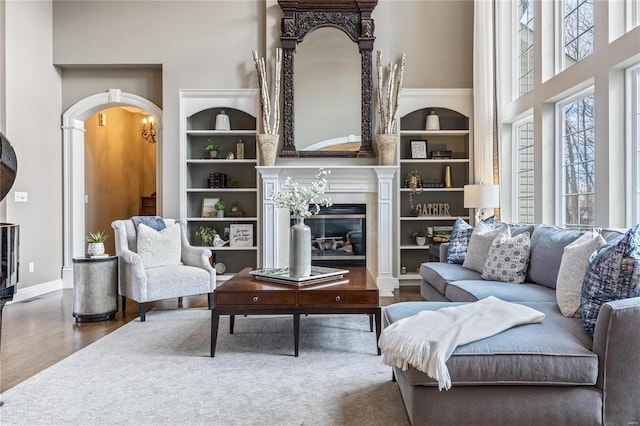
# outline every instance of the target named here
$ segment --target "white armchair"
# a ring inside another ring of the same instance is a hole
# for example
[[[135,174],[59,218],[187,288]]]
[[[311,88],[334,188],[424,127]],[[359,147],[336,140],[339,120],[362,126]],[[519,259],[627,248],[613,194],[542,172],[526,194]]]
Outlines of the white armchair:
[[[161,300],[175,297],[179,299],[179,305],[183,296],[203,294],[208,294],[208,308],[212,309],[213,293],[216,286],[216,274],[209,261],[211,254],[210,250],[194,247],[189,244],[186,233],[186,225],[183,221],[177,221],[173,219],[163,219],[167,227],[180,222],[180,264],[173,264],[165,266],[145,267],[143,263],[143,258],[138,252],[136,227],[131,219],[113,221],[112,226],[115,232],[115,243],[116,253],[119,259],[119,293],[121,297],[123,314],[126,306],[126,297],[139,303],[140,320],[145,322],[146,308],[146,302]]]

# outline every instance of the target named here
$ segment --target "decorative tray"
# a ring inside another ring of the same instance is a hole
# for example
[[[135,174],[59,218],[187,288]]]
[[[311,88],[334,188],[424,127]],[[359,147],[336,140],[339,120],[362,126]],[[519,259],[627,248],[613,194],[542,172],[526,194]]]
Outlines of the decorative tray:
[[[339,279],[349,272],[348,270],[324,267],[312,266],[310,276],[302,277],[292,277],[290,276],[288,267],[280,268],[275,268],[255,270],[250,272],[256,279],[261,280],[299,286],[307,285],[332,280]]]

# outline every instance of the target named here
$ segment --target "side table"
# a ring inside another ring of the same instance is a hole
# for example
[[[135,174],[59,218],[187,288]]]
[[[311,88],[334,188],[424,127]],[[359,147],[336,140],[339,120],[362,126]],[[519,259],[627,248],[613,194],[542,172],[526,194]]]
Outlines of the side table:
[[[118,280],[118,256],[108,256],[106,257],[80,258],[73,258],[74,299],[73,314],[77,322],[94,321],[100,321],[113,318],[118,310],[117,292]]]

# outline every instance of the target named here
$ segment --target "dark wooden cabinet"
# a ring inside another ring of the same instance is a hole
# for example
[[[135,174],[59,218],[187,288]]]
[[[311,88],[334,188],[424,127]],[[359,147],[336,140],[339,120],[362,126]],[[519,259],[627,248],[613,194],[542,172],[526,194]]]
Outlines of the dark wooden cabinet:
[[[144,216],[156,216],[156,197],[140,197],[140,204],[139,215]]]

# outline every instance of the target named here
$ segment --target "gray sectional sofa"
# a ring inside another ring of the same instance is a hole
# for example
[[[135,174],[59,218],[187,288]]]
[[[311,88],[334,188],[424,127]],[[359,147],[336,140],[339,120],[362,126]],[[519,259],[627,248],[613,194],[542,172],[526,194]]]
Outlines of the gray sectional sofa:
[[[452,381],[452,389],[439,391],[437,382],[412,367],[405,371],[394,367],[394,377],[399,386],[409,418],[414,425],[445,425],[462,424],[485,425],[640,425],[640,297],[606,303],[600,310],[593,339],[586,333],[580,318],[564,317],[556,304],[555,283],[564,247],[581,234],[555,227],[532,227],[512,228],[512,234],[529,231],[531,235],[531,255],[525,284],[516,284],[482,280],[479,273],[456,264],[446,264],[446,243],[441,246],[441,262],[428,262],[421,265],[421,293],[426,302],[404,302],[385,307],[383,316],[384,326],[423,310],[434,310],[457,303],[471,302],[492,295],[504,300],[523,304],[543,312],[546,316],[542,323],[516,327],[491,337],[458,347],[447,362]],[[607,231],[602,234],[608,241],[620,234],[614,231]]]

